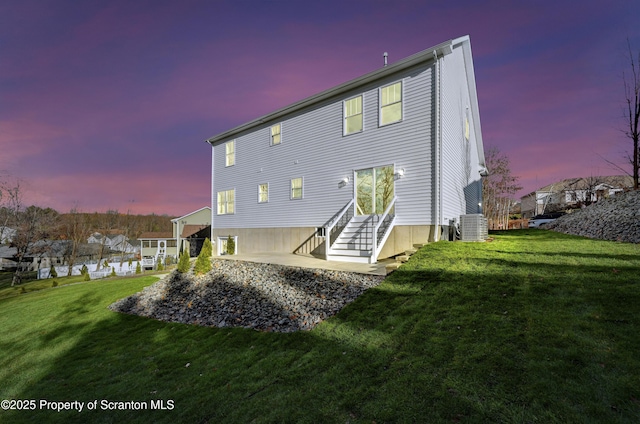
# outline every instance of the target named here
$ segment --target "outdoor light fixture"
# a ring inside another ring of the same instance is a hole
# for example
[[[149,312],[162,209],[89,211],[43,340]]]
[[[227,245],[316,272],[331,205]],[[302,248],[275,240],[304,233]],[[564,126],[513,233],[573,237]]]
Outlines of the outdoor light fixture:
[[[347,184],[349,183],[349,177],[346,177],[342,179],[341,182],[346,185]]]
[[[397,179],[402,178],[404,176],[405,172],[404,168],[401,168],[397,170],[396,171],[394,175],[395,175]]]

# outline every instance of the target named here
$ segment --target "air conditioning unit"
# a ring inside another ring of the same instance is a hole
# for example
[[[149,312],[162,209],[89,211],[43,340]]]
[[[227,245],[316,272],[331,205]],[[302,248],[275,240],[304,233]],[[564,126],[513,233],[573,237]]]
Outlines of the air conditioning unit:
[[[488,220],[481,214],[460,215],[460,225],[461,241],[485,241],[488,237]]]

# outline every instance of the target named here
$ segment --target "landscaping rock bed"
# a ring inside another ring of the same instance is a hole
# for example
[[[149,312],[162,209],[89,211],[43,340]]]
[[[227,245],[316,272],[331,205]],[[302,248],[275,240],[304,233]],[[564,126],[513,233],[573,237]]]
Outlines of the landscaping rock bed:
[[[607,199],[603,199],[583,209],[577,210],[541,227],[559,232],[598,239],[636,243],[640,243],[640,191],[632,191],[625,193],[620,193]]]
[[[312,329],[319,323],[335,314],[369,288],[376,286],[383,280],[383,276],[248,262],[212,259],[213,270],[205,275],[181,274],[175,271],[160,281],[140,292],[112,304],[108,307],[114,311],[143,316],[165,321],[219,327],[242,327],[265,331],[289,332]]]

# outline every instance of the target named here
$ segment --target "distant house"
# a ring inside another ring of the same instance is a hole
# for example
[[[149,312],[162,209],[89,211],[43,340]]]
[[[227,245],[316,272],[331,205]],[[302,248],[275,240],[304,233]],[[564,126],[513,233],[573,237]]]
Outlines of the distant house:
[[[545,186],[534,191],[521,198],[521,205],[523,218],[530,218],[536,215],[581,207],[594,203],[603,198],[609,197],[633,187],[633,178],[624,174],[615,176],[595,176],[580,178],[570,178]]]
[[[5,226],[0,226],[0,244],[6,244],[10,243],[15,236],[16,232],[16,230]]]
[[[126,253],[139,253],[140,249],[139,245],[136,240],[134,243],[123,234],[110,234],[104,235],[99,232],[95,232],[87,240],[89,244],[96,244],[103,245],[111,251],[113,252]]]
[[[205,238],[210,237],[211,207],[204,207],[200,209],[180,217],[171,220],[172,224],[172,232],[150,232],[142,233],[139,238],[141,250],[142,261],[144,268],[152,268],[158,261],[169,257],[176,260],[182,250],[190,253],[190,256],[198,256]]]
[[[306,253],[332,260],[371,262],[400,253],[414,245],[449,237],[448,227],[460,221],[461,215],[481,213],[482,193],[481,177],[486,171],[470,39],[466,36],[450,40],[266,115],[206,140],[212,147],[212,236],[217,245],[213,252],[222,254],[228,237],[234,238],[237,253],[284,252]]]

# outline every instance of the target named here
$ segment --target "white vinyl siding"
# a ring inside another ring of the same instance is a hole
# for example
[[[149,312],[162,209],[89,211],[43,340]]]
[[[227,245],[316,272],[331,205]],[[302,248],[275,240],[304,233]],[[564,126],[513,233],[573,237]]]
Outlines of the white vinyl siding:
[[[220,191],[217,194],[217,211],[218,215],[233,214],[235,213],[235,190],[234,189],[230,190]]]
[[[385,125],[403,120],[402,93],[402,81],[380,88],[380,125]]]
[[[364,131],[363,130],[363,115],[362,102],[363,100],[362,95],[344,101],[344,134],[346,135]]]
[[[281,124],[276,124],[271,127],[270,134],[270,141],[271,145],[277,145],[281,143],[281,128],[282,130]]]
[[[258,203],[267,203],[269,198],[269,187],[268,183],[258,184]]]
[[[226,143],[225,144],[225,166],[227,167],[235,165],[235,140],[233,140]]]
[[[341,97],[327,100],[303,112],[284,116],[281,121],[287,135],[281,148],[273,148],[264,140],[270,133],[271,123],[237,137],[238,146],[250,146],[231,172],[225,172],[224,167],[215,168],[213,179],[214,193],[235,186],[236,211],[234,215],[216,215],[215,228],[314,227],[322,226],[354,196],[353,175],[355,170],[381,166],[393,163],[406,171],[405,176],[396,181],[396,194],[398,198],[396,207],[397,225],[429,225],[432,218],[432,182],[433,64],[426,64],[422,68],[416,69],[359,87]],[[379,126],[379,88],[396,82],[403,78],[403,125]],[[344,101],[361,95],[362,99],[363,132],[351,134],[344,140]],[[291,201],[291,178],[303,176],[302,200]],[[257,185],[269,182],[269,199],[267,204],[257,203]],[[215,157],[224,156],[224,143],[214,145]],[[347,184],[340,184],[346,178],[351,179]]]
[[[291,179],[291,183],[290,187],[291,187],[290,197],[292,200],[295,199],[302,199],[303,197],[303,178],[301,177],[297,177],[299,178],[295,178]]]

